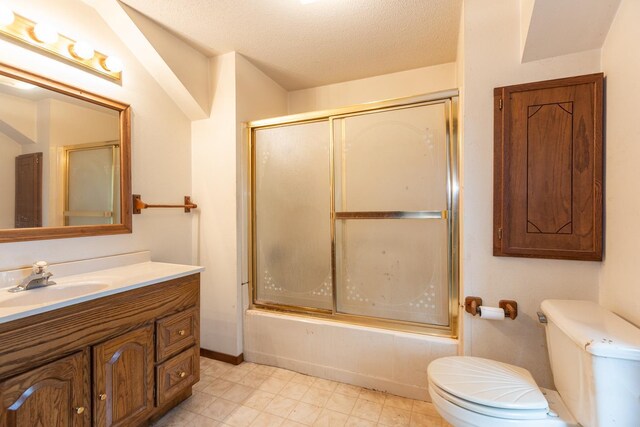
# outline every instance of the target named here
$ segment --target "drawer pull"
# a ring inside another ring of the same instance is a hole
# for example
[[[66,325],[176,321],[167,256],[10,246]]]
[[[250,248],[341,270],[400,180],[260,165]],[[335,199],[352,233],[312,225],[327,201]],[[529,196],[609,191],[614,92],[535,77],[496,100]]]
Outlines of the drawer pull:
[[[102,401],[106,400],[107,397],[106,394],[100,394],[99,396],[99,400]]]
[[[83,414],[85,410],[85,408],[83,407],[78,407],[74,408],[74,409],[77,415],[78,414]]]
[[[184,378],[186,376],[186,372],[184,371],[180,371],[178,374],[180,378]]]
[[[183,336],[185,335],[186,331],[183,329],[182,329],[178,331],[178,335]]]

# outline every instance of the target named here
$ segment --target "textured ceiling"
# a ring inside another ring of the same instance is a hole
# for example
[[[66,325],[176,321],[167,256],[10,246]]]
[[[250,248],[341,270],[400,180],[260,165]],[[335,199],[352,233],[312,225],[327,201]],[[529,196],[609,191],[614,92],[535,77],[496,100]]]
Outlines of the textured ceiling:
[[[305,5],[296,0],[121,0],[126,4],[166,27],[208,55],[216,55],[236,51],[246,57],[287,90],[294,90],[455,61],[461,4],[461,0],[319,0]]]

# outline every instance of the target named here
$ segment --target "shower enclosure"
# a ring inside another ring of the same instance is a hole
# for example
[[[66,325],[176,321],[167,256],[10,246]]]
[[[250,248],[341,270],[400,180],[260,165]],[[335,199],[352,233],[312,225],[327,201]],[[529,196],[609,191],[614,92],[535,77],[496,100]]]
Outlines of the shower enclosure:
[[[250,276],[252,308],[278,310],[379,327],[452,336],[457,334],[458,278],[458,186],[457,91],[447,91],[416,97],[252,122],[248,124],[250,153]]]

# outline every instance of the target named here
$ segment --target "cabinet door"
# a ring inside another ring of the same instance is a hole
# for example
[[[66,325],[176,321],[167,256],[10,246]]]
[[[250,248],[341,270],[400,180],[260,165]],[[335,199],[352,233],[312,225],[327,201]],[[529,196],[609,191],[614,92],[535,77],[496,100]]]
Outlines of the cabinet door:
[[[90,426],[89,399],[90,390],[88,378],[88,358],[84,353],[80,352],[4,381],[0,385],[0,396],[2,407],[0,413],[0,425],[4,427],[62,426],[81,427]]]
[[[94,359],[94,398],[95,426],[113,426],[136,425],[146,418],[153,409],[153,391],[154,387],[153,356],[154,352],[153,331],[153,326],[149,325],[117,337],[94,347],[93,351]]]
[[[603,74],[584,76],[498,88],[494,91],[495,99],[494,225],[494,255],[587,260],[602,260],[602,164]]]

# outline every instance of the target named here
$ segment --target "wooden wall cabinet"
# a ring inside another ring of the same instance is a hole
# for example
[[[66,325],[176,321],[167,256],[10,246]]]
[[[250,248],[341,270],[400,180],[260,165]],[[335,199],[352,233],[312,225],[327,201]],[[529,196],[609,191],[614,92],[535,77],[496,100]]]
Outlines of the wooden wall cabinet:
[[[199,273],[161,283],[89,301],[41,314],[0,324],[0,418],[0,427],[66,426],[83,427],[141,426],[160,417],[177,404],[191,395],[192,387],[199,379]]]
[[[602,257],[603,227],[603,73],[497,88],[494,91],[494,224],[493,253],[497,256],[510,256],[600,261]]]

